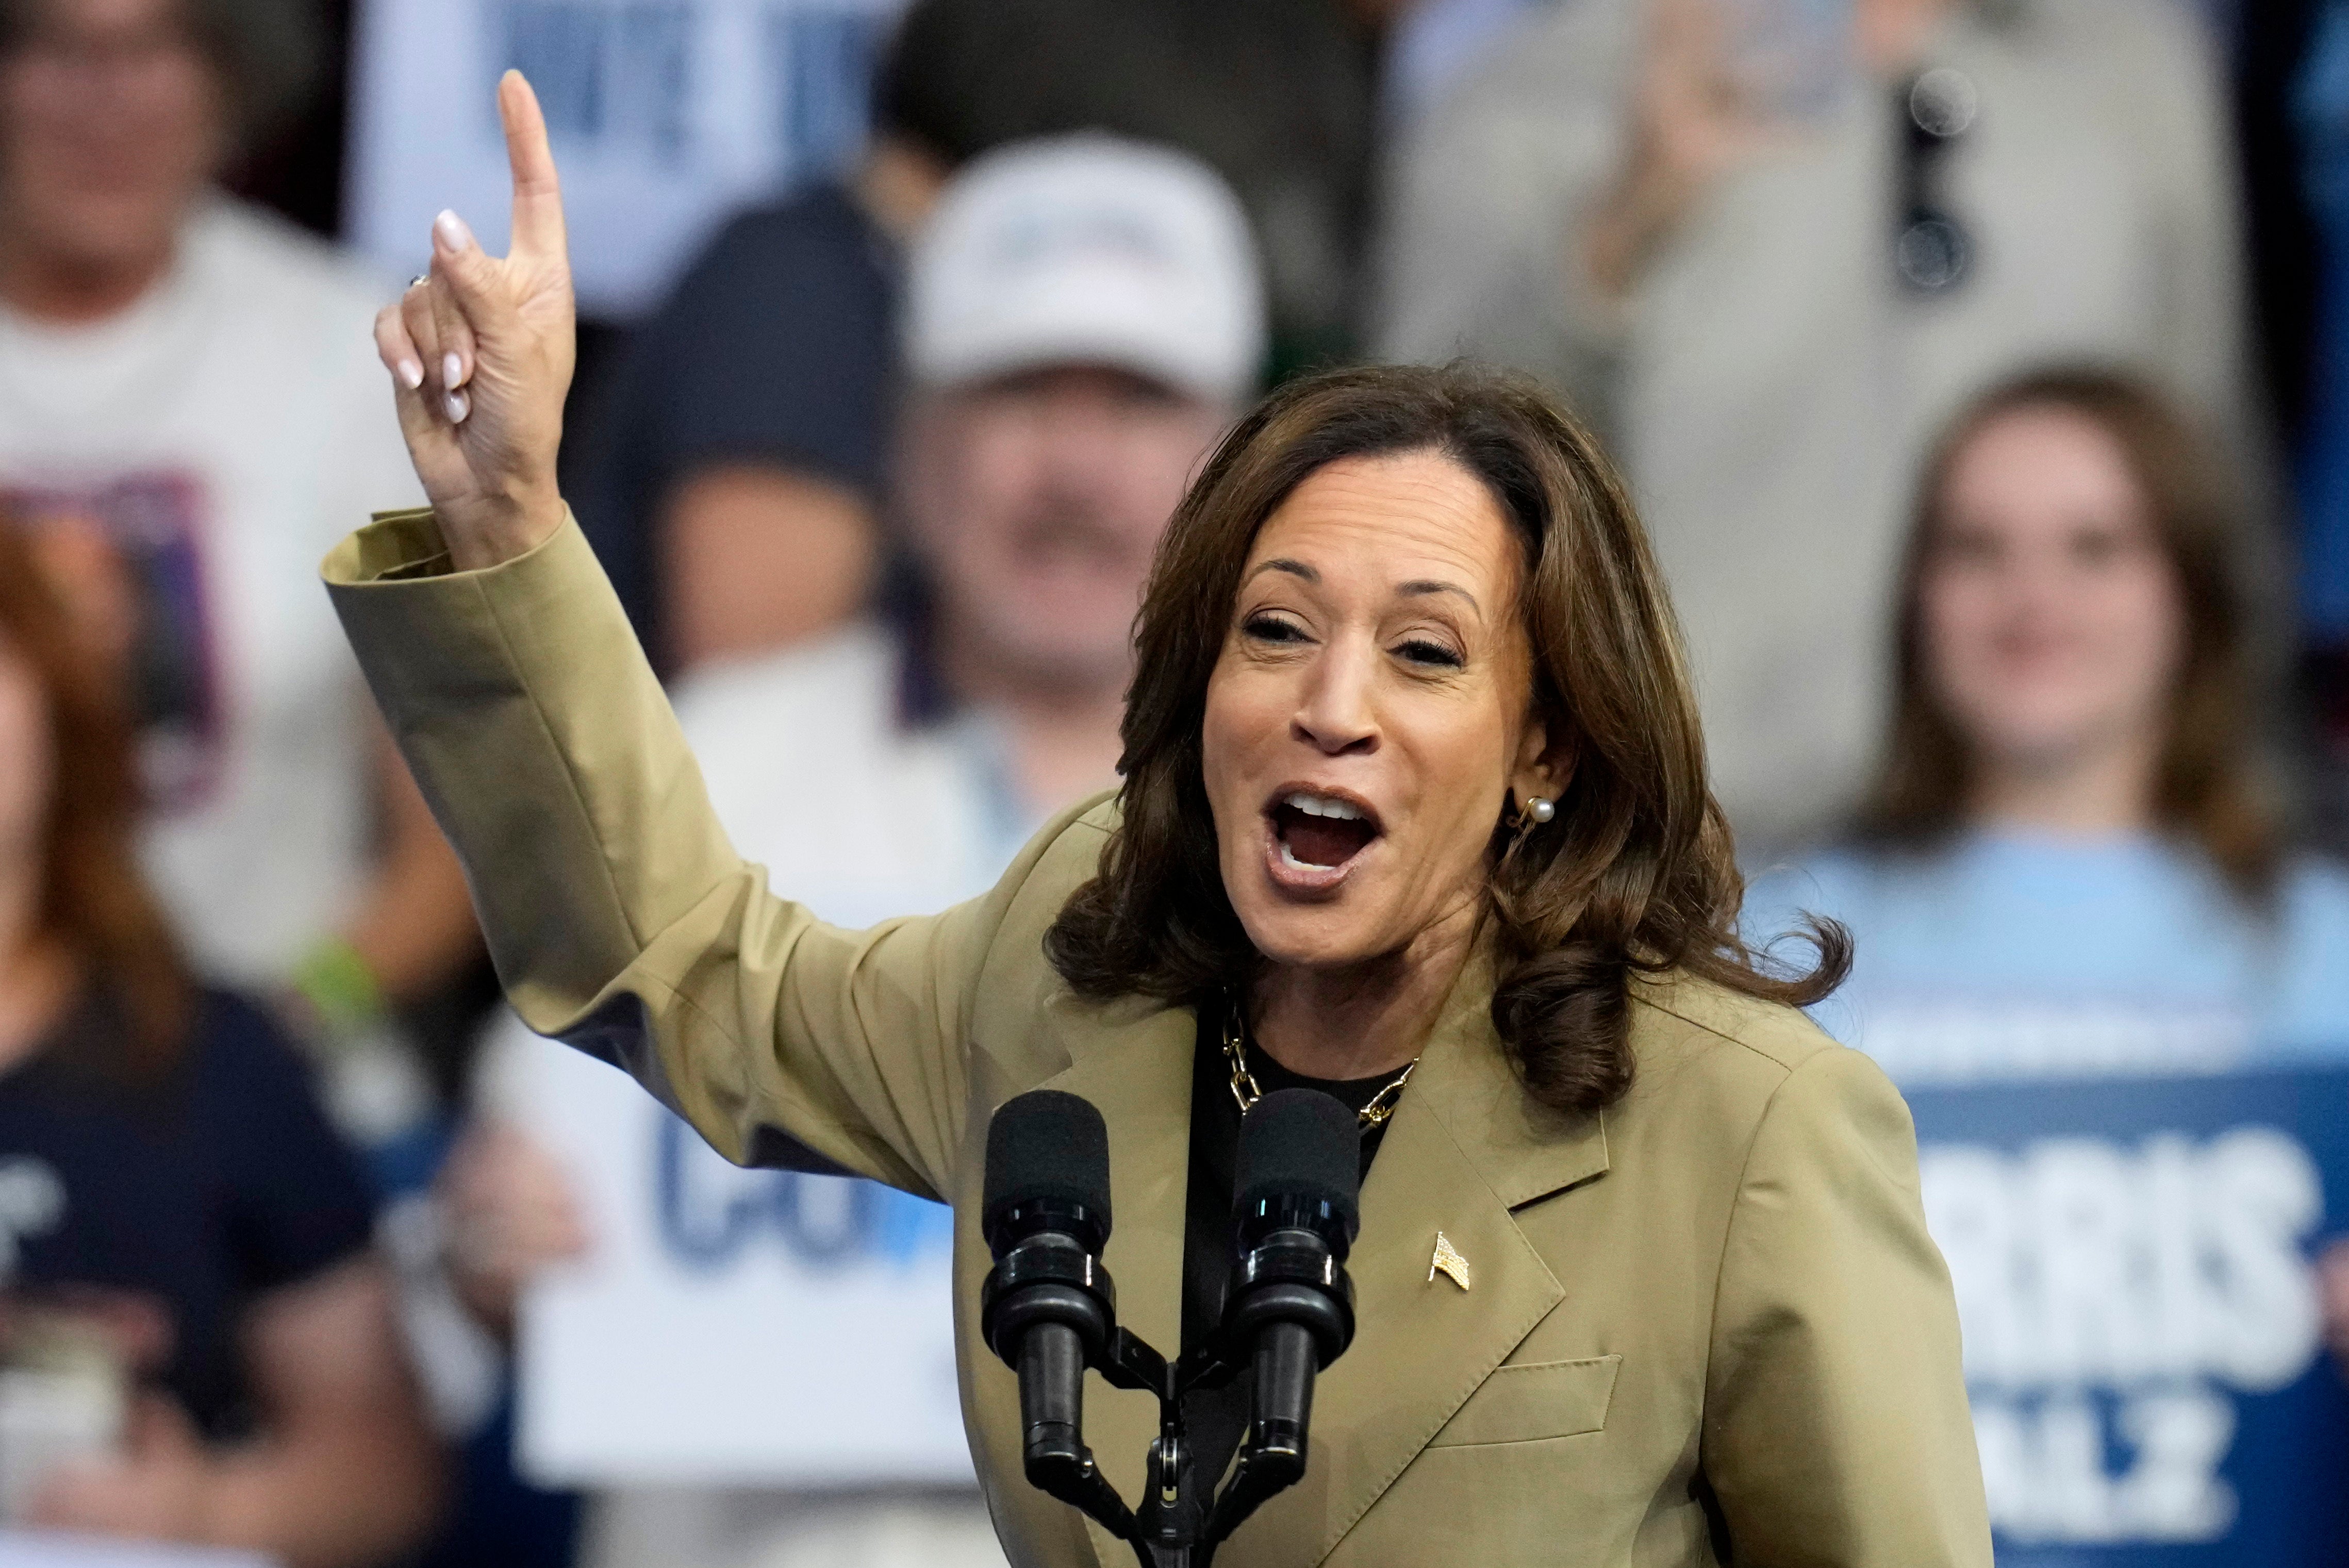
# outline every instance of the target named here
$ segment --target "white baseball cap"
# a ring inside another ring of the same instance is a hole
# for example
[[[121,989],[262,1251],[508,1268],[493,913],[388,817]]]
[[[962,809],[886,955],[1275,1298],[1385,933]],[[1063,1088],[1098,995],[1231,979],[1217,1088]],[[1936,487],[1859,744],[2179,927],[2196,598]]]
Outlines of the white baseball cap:
[[[1255,389],[1266,350],[1262,293],[1251,235],[1239,202],[1219,175],[1186,153],[1095,133],[1011,143],[973,160],[949,184],[912,248],[904,340],[908,370],[916,383],[948,385],[1060,364],[1113,365],[1213,401],[1237,401]]]

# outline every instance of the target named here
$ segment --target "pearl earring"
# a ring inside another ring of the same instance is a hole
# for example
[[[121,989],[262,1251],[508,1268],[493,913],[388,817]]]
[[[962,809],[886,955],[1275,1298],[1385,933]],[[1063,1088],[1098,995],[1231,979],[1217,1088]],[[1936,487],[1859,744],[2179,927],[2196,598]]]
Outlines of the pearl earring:
[[[1530,796],[1523,805],[1518,814],[1518,825],[1521,830],[1549,822],[1555,817],[1555,805],[1549,799]]]

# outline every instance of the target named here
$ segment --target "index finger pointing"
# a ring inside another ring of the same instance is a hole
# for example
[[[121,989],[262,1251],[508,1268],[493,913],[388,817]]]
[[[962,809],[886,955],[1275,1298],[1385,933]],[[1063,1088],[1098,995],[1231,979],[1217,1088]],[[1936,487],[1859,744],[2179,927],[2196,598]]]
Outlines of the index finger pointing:
[[[534,258],[564,257],[565,232],[558,175],[549,143],[544,119],[534,92],[519,70],[508,70],[499,83],[499,103],[508,151],[512,186],[512,254]]]

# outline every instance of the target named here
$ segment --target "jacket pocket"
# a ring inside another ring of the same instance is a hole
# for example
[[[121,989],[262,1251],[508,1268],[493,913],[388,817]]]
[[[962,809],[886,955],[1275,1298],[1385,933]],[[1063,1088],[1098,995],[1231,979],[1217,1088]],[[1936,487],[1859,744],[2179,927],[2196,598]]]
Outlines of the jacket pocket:
[[[1529,1441],[1602,1430],[1622,1357],[1614,1355],[1580,1360],[1502,1365],[1489,1376],[1429,1443],[1430,1448]]]

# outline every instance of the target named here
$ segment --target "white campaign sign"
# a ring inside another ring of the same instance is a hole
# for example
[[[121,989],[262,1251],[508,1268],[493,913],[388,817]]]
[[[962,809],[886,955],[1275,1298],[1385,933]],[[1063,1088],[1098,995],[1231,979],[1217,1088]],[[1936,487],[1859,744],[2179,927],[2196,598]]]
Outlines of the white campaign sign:
[[[544,1484],[678,1483],[821,1486],[900,1482],[974,1483],[957,1396],[950,1315],[951,1212],[865,1181],[733,1168],[622,1073],[558,1044],[531,1037],[512,1082],[528,1130],[558,1155],[573,1178],[594,1240],[588,1257],[534,1287],[522,1305],[517,1454],[523,1472]]]
[[[523,69],[540,95],[563,175],[576,287],[585,312],[625,316],[656,302],[702,238],[732,209],[788,184],[843,167],[864,140],[870,61],[904,0],[378,0],[362,7],[355,56],[355,108],[345,229],[361,248],[403,279],[428,260],[429,223],[443,207],[459,211],[494,252],[505,248],[510,183],[492,98],[495,79],[509,66]]]

